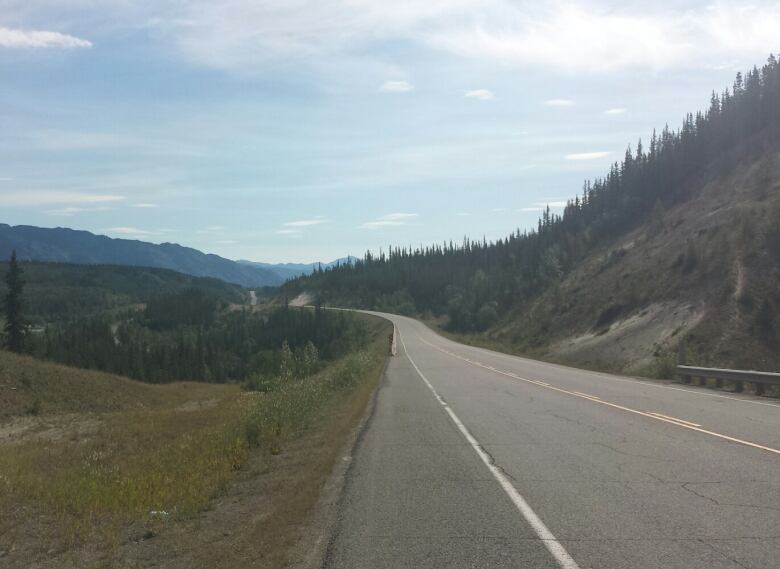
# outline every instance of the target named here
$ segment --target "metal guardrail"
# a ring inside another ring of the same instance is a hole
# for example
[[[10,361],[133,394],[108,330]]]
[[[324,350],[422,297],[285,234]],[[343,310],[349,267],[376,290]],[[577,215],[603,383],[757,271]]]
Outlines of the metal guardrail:
[[[716,387],[722,388],[724,380],[732,382],[737,393],[743,391],[745,382],[753,384],[757,395],[763,395],[766,385],[780,385],[780,373],[735,370],[727,369],[697,367],[684,365],[678,365],[676,369],[678,375],[684,383],[692,383],[695,377],[699,379],[699,385],[707,385],[707,379],[714,379],[716,383]]]

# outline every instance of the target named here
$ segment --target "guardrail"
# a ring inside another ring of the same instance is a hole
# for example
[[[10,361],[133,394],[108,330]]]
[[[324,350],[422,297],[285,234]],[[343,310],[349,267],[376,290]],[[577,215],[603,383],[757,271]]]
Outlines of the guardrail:
[[[722,388],[724,380],[732,382],[737,393],[743,391],[745,382],[753,384],[757,395],[763,395],[767,385],[780,385],[780,373],[735,370],[727,369],[697,367],[684,365],[678,365],[676,369],[678,375],[684,383],[692,383],[694,378],[698,378],[699,385],[707,385],[707,379],[714,379],[716,383],[716,387]]]

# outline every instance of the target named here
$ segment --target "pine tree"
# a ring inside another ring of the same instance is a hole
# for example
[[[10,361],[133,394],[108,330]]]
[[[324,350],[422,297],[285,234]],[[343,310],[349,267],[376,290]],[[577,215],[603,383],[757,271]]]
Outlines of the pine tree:
[[[10,259],[8,272],[5,277],[7,289],[3,307],[5,318],[5,341],[7,349],[18,353],[22,351],[26,329],[26,324],[23,313],[23,301],[22,297],[23,289],[22,270],[17,260],[16,252],[13,251]]]

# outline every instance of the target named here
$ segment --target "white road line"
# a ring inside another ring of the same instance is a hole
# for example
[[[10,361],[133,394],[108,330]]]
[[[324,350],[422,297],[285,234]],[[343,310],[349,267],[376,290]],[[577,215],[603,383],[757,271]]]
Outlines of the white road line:
[[[404,352],[418,374],[448,414],[459,430],[476,452],[482,461],[520,512],[536,533],[562,569],[579,569],[578,565],[509,480],[454,412],[438,393],[416,364],[409,354],[402,335],[399,333]]]

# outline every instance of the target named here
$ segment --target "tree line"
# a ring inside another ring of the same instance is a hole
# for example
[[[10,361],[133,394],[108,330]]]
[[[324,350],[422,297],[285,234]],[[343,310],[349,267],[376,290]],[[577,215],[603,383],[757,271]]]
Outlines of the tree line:
[[[708,110],[688,114],[677,131],[665,126],[660,133],[654,131],[648,144],[640,139],[635,148],[629,146],[622,161],[615,162],[605,176],[584,182],[581,194],[568,202],[561,216],[545,209],[534,230],[517,230],[507,237],[493,242],[468,239],[418,248],[393,247],[376,255],[369,252],[355,262],[318,271],[286,283],[281,290],[289,297],[308,290],[320,296],[321,300],[406,314],[417,313],[448,314],[450,328],[460,331],[480,331],[495,323],[500,312],[528,300],[555,284],[596,246],[622,234],[655,217],[663,216],[664,210],[687,199],[701,181],[730,170],[743,159],[777,147],[780,137],[780,64],[773,54],[760,69],[756,67],[744,74],[738,73],[731,89],[712,93]]]

